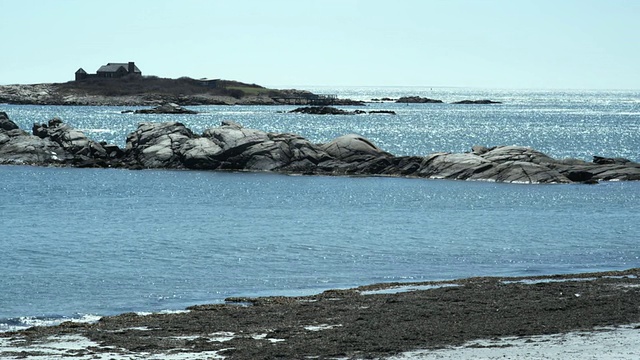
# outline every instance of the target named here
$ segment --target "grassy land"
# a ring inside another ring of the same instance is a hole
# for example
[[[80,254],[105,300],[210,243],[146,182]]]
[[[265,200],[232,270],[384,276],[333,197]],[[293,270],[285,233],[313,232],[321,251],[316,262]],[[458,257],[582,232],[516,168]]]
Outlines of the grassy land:
[[[254,84],[248,84],[236,81],[224,80],[219,80],[216,87],[209,87],[204,85],[198,80],[185,77],[177,79],[161,78],[153,76],[126,76],[121,78],[112,79],[102,78],[92,78],[79,81],[72,81],[56,85],[61,92],[68,93],[80,93],[92,95],[113,96],[122,96],[148,94],[150,93],[157,94],[175,96],[205,94],[241,98],[245,96],[251,96],[264,95],[269,96],[278,94],[279,90],[270,89]]]
[[[230,91],[238,91],[242,92],[245,96],[258,96],[265,95],[263,96],[268,96],[275,90],[260,87],[244,86],[229,86],[225,88]]]

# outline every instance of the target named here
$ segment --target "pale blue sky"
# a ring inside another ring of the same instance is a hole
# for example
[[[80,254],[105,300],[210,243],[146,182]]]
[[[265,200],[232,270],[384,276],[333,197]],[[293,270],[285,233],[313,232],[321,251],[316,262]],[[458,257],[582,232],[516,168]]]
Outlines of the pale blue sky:
[[[223,78],[279,87],[308,86],[451,86],[486,88],[640,89],[640,1],[632,0],[401,0],[395,1],[321,0],[235,0],[231,1],[195,0],[115,0],[93,1],[69,0],[0,0],[0,29],[1,39],[0,84],[58,82],[70,81],[79,66],[92,73],[105,63],[135,61],[144,74],[164,77]]]

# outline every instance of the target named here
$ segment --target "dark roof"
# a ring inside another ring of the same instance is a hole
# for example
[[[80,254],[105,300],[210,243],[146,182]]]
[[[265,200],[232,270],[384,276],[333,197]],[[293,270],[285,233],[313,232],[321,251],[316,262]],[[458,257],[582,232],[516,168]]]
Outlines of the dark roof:
[[[100,67],[97,71],[98,73],[103,72],[110,73],[114,73],[118,71],[120,67],[124,67],[125,71],[129,70],[128,69],[128,63],[109,63],[106,65],[104,65]],[[134,66],[134,73],[141,73],[140,69],[135,65]]]
[[[76,74],[80,73],[87,74],[85,70],[83,68],[79,68],[76,72]]]

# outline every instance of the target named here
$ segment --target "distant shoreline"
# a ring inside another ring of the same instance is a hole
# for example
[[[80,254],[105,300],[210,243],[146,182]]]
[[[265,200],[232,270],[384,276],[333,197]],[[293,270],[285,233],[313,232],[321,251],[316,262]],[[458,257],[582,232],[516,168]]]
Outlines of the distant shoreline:
[[[33,355],[42,350],[41,343],[49,341],[84,341],[92,345],[83,350],[73,349],[65,354],[90,357],[99,354],[113,356],[135,356],[142,353],[163,356],[178,354],[194,356],[222,356],[232,359],[330,357],[348,358],[385,357],[416,350],[459,346],[474,340],[559,334],[575,331],[592,331],[597,327],[640,324],[640,268],[621,271],[527,277],[485,277],[433,282],[377,284],[344,290],[329,290],[317,295],[293,297],[231,298],[224,304],[191,306],[185,313],[141,315],[130,313],[105,317],[93,324],[67,322],[55,327],[39,327],[13,333],[0,333],[0,356],[12,356],[12,345],[23,355]]]
[[[314,94],[306,90],[286,89],[271,89],[256,85],[227,80],[217,80],[214,86],[192,78],[166,79],[153,76],[112,78],[94,78],[64,83],[13,85],[0,86],[0,103],[20,105],[69,105],[92,106],[152,106],[165,103],[176,103],[182,105],[308,105],[313,104],[330,105],[362,105],[364,102],[347,99],[339,99],[334,96]]]

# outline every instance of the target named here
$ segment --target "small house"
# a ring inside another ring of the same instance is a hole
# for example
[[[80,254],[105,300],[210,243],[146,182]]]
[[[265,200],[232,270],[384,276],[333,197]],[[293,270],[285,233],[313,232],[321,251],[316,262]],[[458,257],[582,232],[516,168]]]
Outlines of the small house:
[[[135,64],[134,62],[130,62],[126,63],[108,63],[102,66],[97,70],[96,74],[88,74],[85,70],[81,68],[75,72],[75,80],[77,81],[89,78],[119,78],[131,74],[141,76],[142,74],[139,68]]]
[[[100,67],[96,73],[98,77],[111,78],[118,78],[130,74],[142,75],[140,70],[133,61],[128,63],[109,63]]]
[[[219,87],[220,79],[214,79],[202,78],[198,80],[202,86],[208,87],[211,88],[215,88]]]

